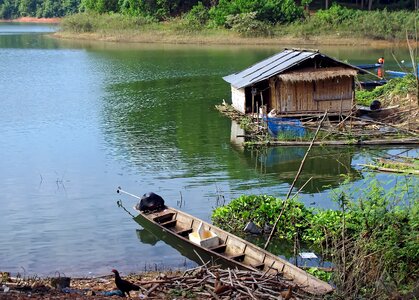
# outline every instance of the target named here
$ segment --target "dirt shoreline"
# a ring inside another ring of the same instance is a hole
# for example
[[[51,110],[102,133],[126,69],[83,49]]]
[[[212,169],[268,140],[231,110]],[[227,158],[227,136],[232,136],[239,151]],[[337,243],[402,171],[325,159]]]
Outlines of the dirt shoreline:
[[[60,39],[86,41],[94,41],[116,43],[147,44],[167,44],[190,45],[251,46],[259,47],[270,46],[279,46],[281,47],[290,45],[308,48],[315,48],[319,46],[345,46],[368,47],[382,48],[401,47],[407,47],[406,41],[391,41],[381,40],[381,41],[356,38],[318,37],[309,39],[305,39],[290,37],[266,38],[244,38],[233,34],[221,36],[208,36],[168,34],[162,31],[141,31],[143,32],[93,33],[83,33],[57,32],[51,35]]]
[[[57,24],[61,22],[61,18],[45,18],[27,17],[19,17],[21,18],[13,19],[0,19],[0,22],[9,23],[38,23],[53,24]]]
[[[221,300],[236,299],[248,300],[257,299],[263,300],[282,299],[307,299],[307,296],[313,296],[292,281],[278,274],[274,276],[267,275],[260,271],[246,271],[234,269],[223,269],[218,266],[213,266],[205,265],[182,271],[150,272],[129,275],[122,278],[135,285],[135,289],[128,293],[134,299],[217,299]],[[4,274],[0,279],[0,299],[23,300],[54,299],[58,300],[71,299],[110,299],[119,298],[124,295],[118,289],[115,283],[114,275],[91,278],[72,278],[66,277],[40,278],[11,278]]]

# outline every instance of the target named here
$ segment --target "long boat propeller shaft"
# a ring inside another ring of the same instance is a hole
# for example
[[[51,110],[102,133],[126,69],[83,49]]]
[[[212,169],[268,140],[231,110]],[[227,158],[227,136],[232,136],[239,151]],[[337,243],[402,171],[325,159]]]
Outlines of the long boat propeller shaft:
[[[126,191],[122,190],[122,188],[120,187],[117,188],[117,193],[121,193],[126,194],[133,197],[138,199],[141,200],[141,197],[135,195]]]

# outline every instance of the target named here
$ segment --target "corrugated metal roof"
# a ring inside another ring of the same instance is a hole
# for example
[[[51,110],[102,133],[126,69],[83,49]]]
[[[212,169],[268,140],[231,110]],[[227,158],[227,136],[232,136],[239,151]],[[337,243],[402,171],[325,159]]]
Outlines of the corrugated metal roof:
[[[223,77],[223,79],[232,85],[237,88],[243,88],[281,73],[302,62],[308,59],[311,59],[319,55],[354,69],[359,70],[357,67],[338,61],[325,55],[315,51],[303,50],[293,50],[285,49],[285,50],[270,57],[242,71]]]

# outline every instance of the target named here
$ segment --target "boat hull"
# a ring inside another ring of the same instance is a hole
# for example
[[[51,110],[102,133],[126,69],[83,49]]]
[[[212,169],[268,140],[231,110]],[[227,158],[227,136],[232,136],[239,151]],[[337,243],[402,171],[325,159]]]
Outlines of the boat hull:
[[[357,65],[355,66],[361,69],[367,70],[368,69],[374,69],[379,68],[383,66],[383,64],[376,63],[374,64],[369,64]]]
[[[311,275],[287,261],[248,242],[219,228],[178,210],[168,207],[162,211],[148,214],[141,212],[133,219],[139,224],[164,239],[187,257],[196,262],[207,263],[208,261],[223,265],[222,266],[254,271],[260,271],[272,275],[280,275],[295,284],[308,293],[315,295],[322,295],[330,292],[334,289],[329,284]],[[188,237],[192,232],[197,232],[199,226],[203,226],[206,231],[210,231],[219,238],[219,245],[212,248],[206,248],[191,242]]]
[[[397,112],[399,107],[397,104],[396,106],[394,106],[373,110],[368,107],[362,106],[357,106],[357,110],[356,115],[360,117],[362,117],[366,116],[373,119],[382,119],[387,117]]]

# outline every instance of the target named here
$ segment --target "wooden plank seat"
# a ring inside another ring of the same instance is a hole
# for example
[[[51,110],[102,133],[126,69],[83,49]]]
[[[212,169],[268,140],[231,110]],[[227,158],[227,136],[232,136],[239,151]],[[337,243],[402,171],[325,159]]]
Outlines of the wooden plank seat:
[[[170,220],[172,220],[172,219],[174,215],[174,213],[169,213],[167,214],[161,215],[154,218],[152,219],[156,222],[160,224],[166,222]]]
[[[175,226],[177,222],[177,220],[171,220],[167,221],[159,224],[162,226],[166,228],[170,228]]]
[[[208,248],[211,250],[218,253],[222,253],[225,252],[226,248],[226,244],[221,244],[219,245],[214,247]]]
[[[181,236],[186,237],[190,234],[188,233],[192,233],[193,229],[192,228],[188,228],[190,229],[187,229],[176,231],[176,235],[177,234]]]
[[[227,256],[231,259],[236,261],[241,262],[244,260],[245,256],[245,254],[236,254],[238,255]]]
[[[255,263],[257,264],[252,264],[251,266],[256,269],[261,270],[263,270],[265,265],[264,263]]]

